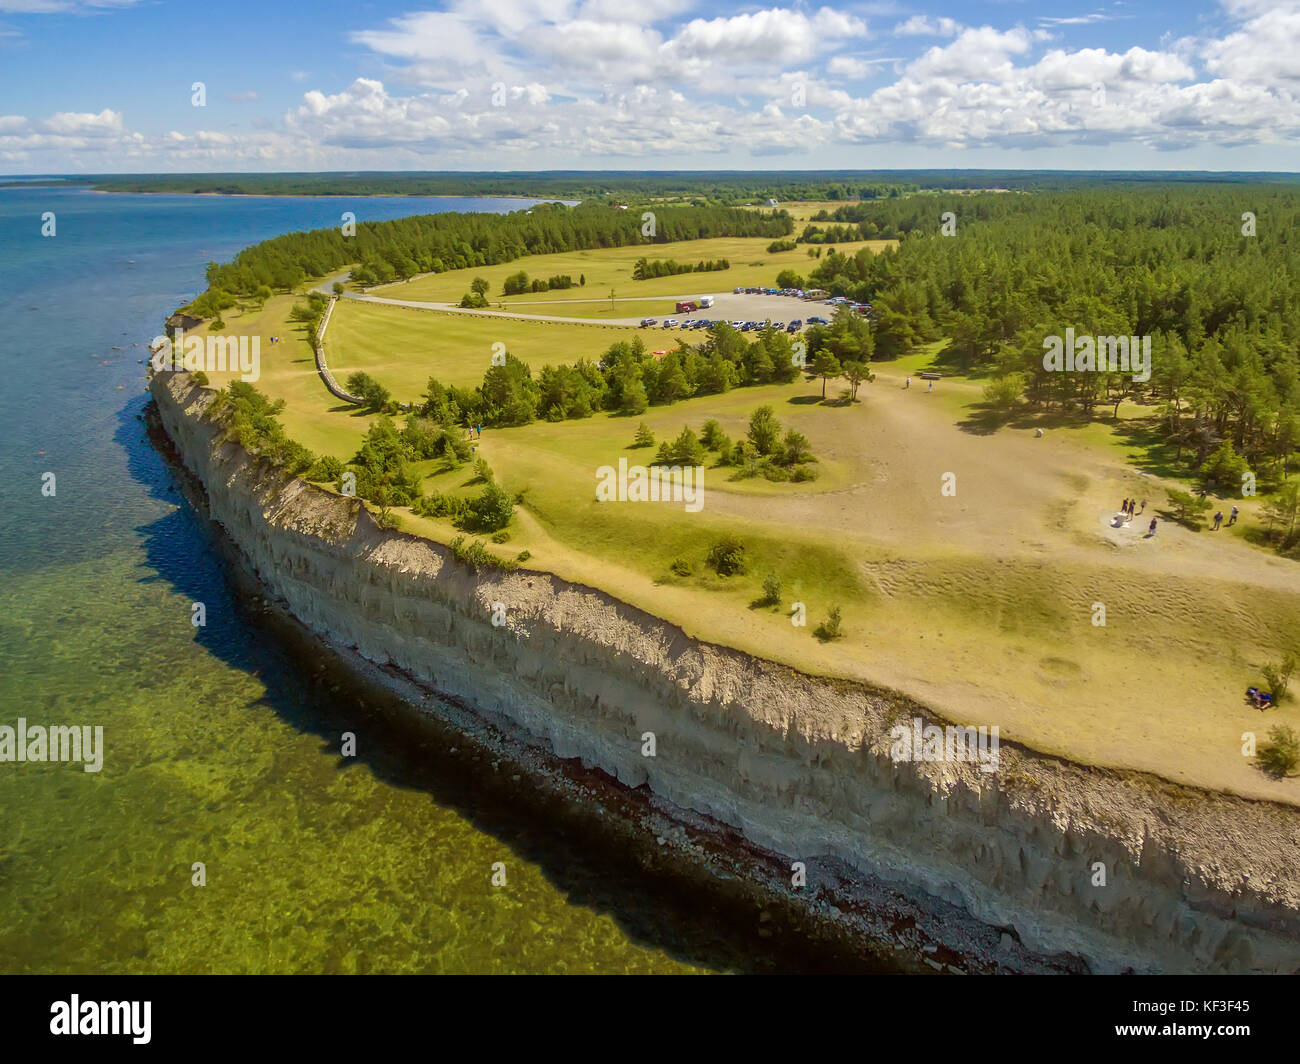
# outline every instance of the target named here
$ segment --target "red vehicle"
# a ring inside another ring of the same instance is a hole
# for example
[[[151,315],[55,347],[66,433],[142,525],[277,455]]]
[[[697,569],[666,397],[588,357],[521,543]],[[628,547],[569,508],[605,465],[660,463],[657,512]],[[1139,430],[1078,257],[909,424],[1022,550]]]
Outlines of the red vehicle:
[[[693,312],[699,309],[699,304],[695,301],[681,301],[676,304],[676,313],[688,313]]]

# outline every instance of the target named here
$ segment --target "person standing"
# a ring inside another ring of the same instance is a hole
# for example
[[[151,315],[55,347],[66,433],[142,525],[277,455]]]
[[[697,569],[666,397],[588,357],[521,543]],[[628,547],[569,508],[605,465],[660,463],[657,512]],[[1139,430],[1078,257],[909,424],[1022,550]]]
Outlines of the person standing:
[[[1144,513],[1147,504],[1147,500],[1145,498],[1141,503],[1141,510],[1140,512]]]
[[[1235,524],[1239,515],[1238,506],[1232,505],[1228,523],[1229,527]]]
[[[928,392],[932,393],[933,389],[933,380],[930,380],[929,383]]]
[[[906,377],[905,390],[910,388],[910,376]]]
[[[1217,511],[1214,516],[1214,530],[1219,530],[1222,524],[1223,519],[1223,515],[1222,511]]]
[[[1126,497],[1121,504],[1121,514],[1127,516],[1128,512],[1129,501]]]
[[[1153,517],[1150,523],[1149,530],[1149,535],[1153,536],[1156,534],[1157,526],[1157,519]]]

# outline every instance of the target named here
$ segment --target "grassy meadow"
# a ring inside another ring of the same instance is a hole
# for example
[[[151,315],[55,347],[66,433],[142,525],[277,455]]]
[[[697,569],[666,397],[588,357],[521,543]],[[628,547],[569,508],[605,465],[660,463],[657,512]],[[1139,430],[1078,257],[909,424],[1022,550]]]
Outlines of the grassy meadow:
[[[655,407],[634,418],[601,413],[583,420],[487,430],[473,445],[507,491],[522,494],[505,544],[487,544],[501,558],[529,551],[529,566],[608,591],[707,640],[730,645],[808,672],[851,677],[907,692],[958,721],[1000,726],[1003,737],[1086,762],[1148,770],[1174,780],[1298,802],[1297,783],[1266,778],[1240,750],[1242,732],[1300,719],[1294,700],[1263,717],[1242,703],[1242,692],[1275,653],[1278,631],[1300,631],[1300,586],[1292,563],[1251,546],[1247,530],[1258,525],[1258,500],[1241,501],[1242,523],[1217,534],[1191,532],[1168,520],[1159,448],[1148,443],[1152,409],[1125,403],[1118,418],[1084,424],[1046,415],[1023,416],[998,427],[982,421],[984,379],[943,366],[941,341],[893,362],[877,363],[856,404],[821,401],[821,381],[744,388]],[[672,335],[594,323],[547,323],[478,317],[345,300],[336,305],[325,346],[336,377],[365,369],[403,401],[418,401],[430,376],[465,387],[479,383],[498,341],[533,368],[600,356],[613,341],[640,334],[651,351],[672,345]],[[734,440],[743,439],[750,413],[763,403],[809,439],[820,476],[807,484],[732,479],[734,471],[706,460],[703,510],[689,514],[680,503],[597,502],[598,467],[650,463],[655,449],[631,446],[640,421],[662,441],[714,417]],[[281,419],[290,435],[320,454],[351,459],[371,419],[327,395],[300,327],[287,321],[293,298],[276,296],[263,309],[227,314],[228,333],[283,337],[263,350],[260,389],[287,402]],[[642,248],[541,258],[382,290],[390,298],[458,298],[475,272],[499,278],[522,267],[535,277],[587,268],[588,281],[627,274]],[[427,461],[423,491],[470,495],[481,490],[468,464],[452,469]],[[705,563],[711,545],[728,533],[744,542],[747,572],[720,578]],[[402,528],[445,543],[460,534],[450,522],[400,511]],[[713,240],[686,251],[655,250],[681,258],[742,257]],[[1125,496],[1150,501],[1133,526],[1117,527],[1113,516]],[[815,632],[836,605],[842,610],[841,638],[821,639]],[[778,605],[758,605],[769,573],[782,584]],[[928,367],[945,371],[932,393],[916,374]],[[751,283],[771,283],[775,261],[755,272]],[[1160,517],[1159,535],[1145,536],[1145,520]],[[1106,625],[1093,623],[1097,603],[1107,606]],[[797,602],[807,624],[790,623]],[[679,291],[686,277],[660,279]],[[956,493],[940,491],[951,474]]]
[[[384,297],[421,302],[459,302],[476,276],[489,281],[488,299],[494,304],[536,303],[582,299],[608,299],[612,288],[616,297],[655,297],[718,293],[740,286],[772,286],[779,271],[789,268],[806,275],[813,263],[804,247],[777,253],[767,253],[771,238],[721,238],[659,244],[645,244],[526,257],[509,263],[444,272],[374,289],[375,293]],[[693,263],[703,260],[727,259],[731,266],[726,270],[635,280],[631,277],[636,261],[643,257]],[[576,286],[571,289],[502,296],[504,279],[522,270],[532,279],[568,274]],[[876,251],[894,242],[888,240],[839,244],[838,249],[848,254],[866,246]],[[580,278],[585,275],[586,285],[577,287]]]

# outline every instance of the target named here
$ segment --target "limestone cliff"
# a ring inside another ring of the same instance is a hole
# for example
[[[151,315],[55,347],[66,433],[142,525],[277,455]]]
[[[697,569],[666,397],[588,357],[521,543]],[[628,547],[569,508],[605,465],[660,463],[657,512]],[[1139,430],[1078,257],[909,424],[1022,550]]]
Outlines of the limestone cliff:
[[[182,374],[156,374],[151,385],[163,426],[205,491],[210,511],[271,593],[322,639],[404,672],[489,718],[511,722],[542,747],[738,829],[756,844],[797,859],[827,854],[903,890],[945,898],[986,923],[1013,928],[1031,950],[1077,953],[1095,970],[1300,972],[1300,813],[1289,807],[1189,789],[1151,777],[1086,768],[1003,742],[997,773],[960,763],[893,763],[888,732],[895,720],[936,716],[897,694],[812,676],[699,640],[601,591],[531,571],[474,574],[436,543],[379,528],[359,504],[271,470],[228,441],[207,415],[213,396]],[[657,756],[641,756],[645,731],[656,736]],[[506,624],[492,625],[493,603],[504,604]],[[1093,886],[1095,864],[1105,866],[1106,886]]]

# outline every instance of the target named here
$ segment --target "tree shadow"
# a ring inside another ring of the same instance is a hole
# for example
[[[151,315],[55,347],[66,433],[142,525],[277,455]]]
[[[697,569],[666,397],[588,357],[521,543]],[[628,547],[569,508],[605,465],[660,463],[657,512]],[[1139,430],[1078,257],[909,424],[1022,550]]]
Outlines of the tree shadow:
[[[1129,461],[1142,472],[1168,479],[1186,478],[1192,471],[1191,463],[1186,456],[1179,457],[1177,444],[1169,439],[1162,430],[1156,418],[1112,422],[1112,432],[1124,445],[1137,452]]]
[[[1081,411],[1043,410],[1023,404],[1009,411],[1000,409],[985,400],[972,405],[967,415],[956,424],[959,429],[973,435],[991,435],[1004,428],[1023,429],[1041,428],[1045,431],[1066,428],[1081,428],[1096,420],[1087,418]]]

